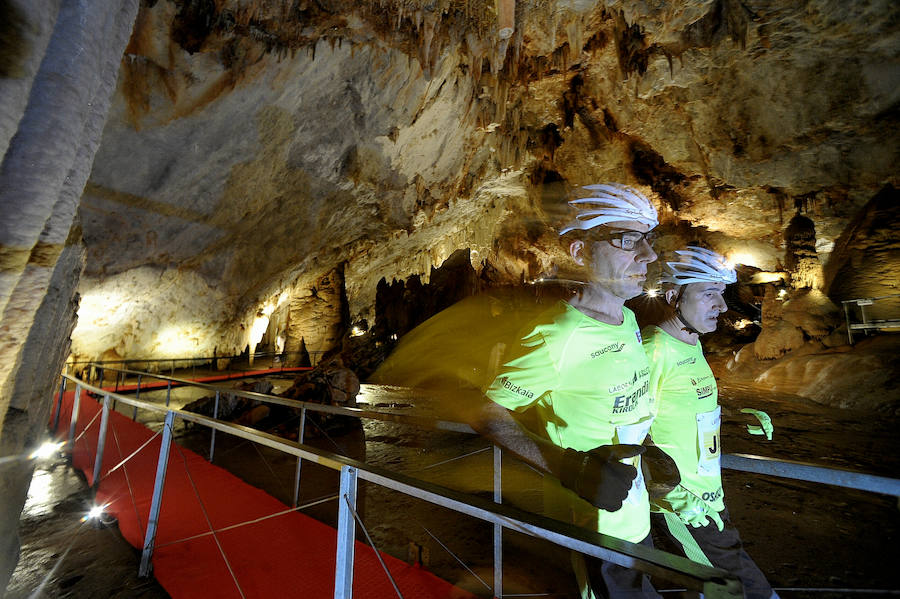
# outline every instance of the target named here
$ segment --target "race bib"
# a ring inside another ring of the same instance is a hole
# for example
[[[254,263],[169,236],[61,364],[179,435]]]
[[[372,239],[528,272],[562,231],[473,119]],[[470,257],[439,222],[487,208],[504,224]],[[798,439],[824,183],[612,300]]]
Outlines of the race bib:
[[[648,418],[640,422],[627,425],[621,425],[616,427],[616,436],[618,444],[628,444],[641,445],[649,432],[652,422],[652,418]],[[625,502],[636,504],[640,502],[641,495],[645,492],[645,484],[641,468],[637,457],[621,460],[625,463],[635,466],[637,470],[637,475],[632,484]]]
[[[714,410],[696,415],[699,457],[697,474],[701,476],[720,476],[720,461],[721,457],[720,436],[721,407],[717,406]]]

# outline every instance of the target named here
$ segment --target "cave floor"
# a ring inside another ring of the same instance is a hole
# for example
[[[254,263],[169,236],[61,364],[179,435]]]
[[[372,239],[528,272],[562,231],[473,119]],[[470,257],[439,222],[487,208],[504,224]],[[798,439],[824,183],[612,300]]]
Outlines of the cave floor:
[[[725,470],[726,501],[748,550],[783,598],[900,597],[900,575],[893,555],[900,536],[900,512],[897,499],[859,491]],[[114,525],[98,528],[80,522],[91,497],[83,478],[59,456],[37,466],[29,500],[21,520],[22,555],[5,597],[167,597],[155,580],[137,578],[139,552],[123,540]],[[751,387],[722,387],[720,401],[727,410],[750,406],[768,411],[775,424],[775,439],[769,442],[747,435],[739,424],[724,418],[722,432],[725,451],[812,462],[896,477],[900,470],[896,419],[830,408],[799,398],[767,393]],[[480,596],[490,596],[481,580],[491,581],[491,533],[490,526],[381,488],[363,485],[361,517],[376,546],[401,559],[419,560],[434,573]],[[369,421],[363,429],[335,435],[310,427],[307,442],[461,490],[488,496],[491,478],[491,454],[485,441],[473,436],[414,430],[394,423]],[[566,552],[548,543],[512,533],[504,533],[505,594],[576,598]],[[287,503],[291,502],[294,461],[270,449],[218,436],[215,462]],[[539,505],[535,473],[511,460],[504,461],[504,499],[527,509]],[[336,488],[336,473],[311,465],[304,466],[300,505],[326,496]],[[178,442],[203,455],[209,448],[209,433],[186,427],[176,435]],[[336,523],[336,504],[332,500],[304,511],[330,524]],[[173,396],[173,405],[180,406],[199,395],[184,389]],[[659,590],[673,587],[664,581],[656,581]],[[367,400],[377,406],[377,394]]]

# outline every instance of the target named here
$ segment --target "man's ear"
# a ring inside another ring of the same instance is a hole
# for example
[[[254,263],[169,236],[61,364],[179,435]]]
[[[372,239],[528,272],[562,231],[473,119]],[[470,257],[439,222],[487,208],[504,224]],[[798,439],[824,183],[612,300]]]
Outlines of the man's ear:
[[[674,303],[677,296],[677,289],[669,289],[665,291],[665,299],[667,304],[671,305]]]
[[[584,242],[581,240],[576,240],[570,243],[569,252],[576,264],[580,266],[584,266],[584,256],[583,258]]]

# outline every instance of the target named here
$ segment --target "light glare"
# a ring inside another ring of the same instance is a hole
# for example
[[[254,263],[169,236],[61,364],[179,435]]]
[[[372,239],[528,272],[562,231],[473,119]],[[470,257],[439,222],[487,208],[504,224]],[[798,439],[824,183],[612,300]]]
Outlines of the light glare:
[[[108,504],[101,505],[96,505],[92,507],[89,511],[81,520],[84,521],[95,519],[99,519],[103,514]]]
[[[46,459],[56,453],[63,444],[61,443],[45,442],[29,455],[29,459]]]

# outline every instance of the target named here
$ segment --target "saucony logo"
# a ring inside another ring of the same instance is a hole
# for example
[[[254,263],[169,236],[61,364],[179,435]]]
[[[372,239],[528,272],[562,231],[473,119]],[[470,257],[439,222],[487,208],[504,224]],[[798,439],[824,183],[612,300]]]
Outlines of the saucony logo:
[[[619,352],[623,350],[625,346],[625,343],[617,342],[610,345],[606,346],[591,353],[591,358],[595,358],[601,355],[612,352],[613,353]]]

